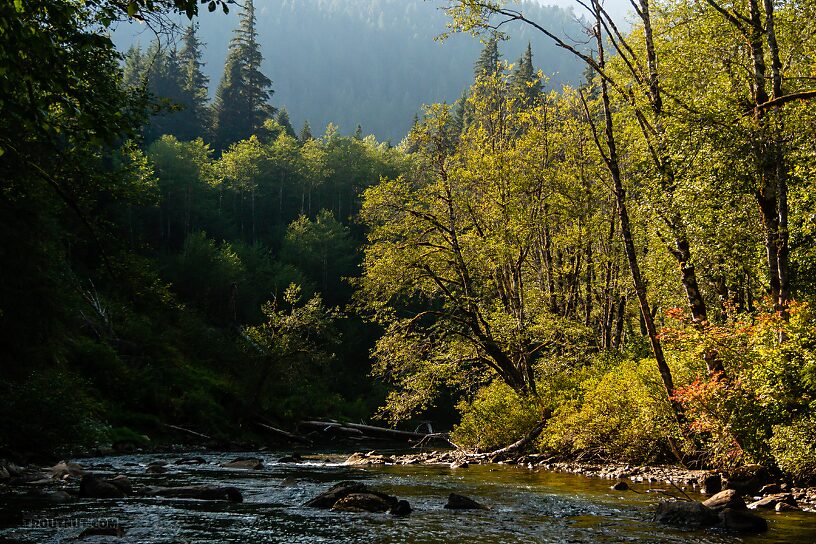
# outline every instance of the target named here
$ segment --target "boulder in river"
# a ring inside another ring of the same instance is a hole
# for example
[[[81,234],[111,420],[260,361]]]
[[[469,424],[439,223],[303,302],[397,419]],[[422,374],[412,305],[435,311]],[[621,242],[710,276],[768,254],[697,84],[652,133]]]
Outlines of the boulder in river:
[[[343,463],[347,465],[371,465],[394,464],[395,460],[391,457],[379,454],[375,452],[371,452],[367,453],[354,453]]]
[[[611,489],[617,491],[624,491],[629,490],[629,486],[626,482],[621,480],[621,481],[616,482],[615,484],[611,486]]]
[[[378,491],[372,490],[361,482],[345,481],[339,483],[307,502],[303,505],[308,507],[350,512],[388,512],[396,516],[402,516],[411,513],[411,508],[408,502]]]
[[[770,495],[782,493],[784,491],[781,485],[777,483],[772,483],[762,487],[759,491],[759,495],[765,496]]]
[[[364,483],[349,481],[343,481],[333,486],[328,490],[316,496],[304,504],[305,507],[328,509],[332,507],[336,502],[353,493],[364,493],[368,490]]]
[[[221,467],[227,468],[251,470],[260,470],[264,468],[263,461],[257,458],[238,458],[234,460],[224,463],[222,463]]]
[[[111,480],[100,478],[92,474],[85,474],[80,481],[80,485],[79,496],[86,498],[121,498],[126,497],[125,486],[120,482],[115,483]]]
[[[719,492],[702,503],[706,507],[717,512],[721,511],[727,508],[745,510],[747,507],[742,497],[734,489],[730,489]]]
[[[61,461],[48,469],[51,473],[53,479],[64,479],[67,477],[81,477],[84,473],[84,469],[80,464],[63,461]]]
[[[410,504],[405,500],[399,500],[396,505],[395,505],[389,510],[389,514],[400,517],[409,515],[412,511]]]
[[[448,498],[448,503],[443,507],[446,509],[487,509],[487,507],[468,497],[455,493],[451,493]]]
[[[147,474],[163,474],[168,472],[168,469],[166,467],[158,465],[149,465],[145,470],[146,475]]]
[[[778,494],[770,495],[763,498],[748,505],[748,509],[774,509],[780,503],[784,503],[794,507],[798,506],[793,494],[789,493],[780,493]]]
[[[216,501],[243,502],[243,496],[239,489],[230,486],[222,487],[203,485],[198,486],[172,487],[154,487],[147,490],[146,495],[151,496],[170,498],[180,498],[201,500]]]
[[[129,479],[124,475],[118,475],[113,478],[107,481],[117,487],[123,492],[127,495],[132,494],[133,490],[132,485]]]
[[[738,509],[726,508],[719,513],[719,521],[718,526],[725,530],[743,533],[759,533],[767,531],[768,527],[767,521],[763,518],[752,513],[745,509]]]
[[[713,495],[719,493],[722,489],[722,476],[718,473],[714,473],[712,474],[707,474],[699,480],[701,487],[701,493],[704,494]]]
[[[691,528],[700,528],[712,526],[719,522],[719,518],[716,512],[700,503],[695,501],[663,501],[658,504],[654,519],[655,521],[666,524],[675,526]]]
[[[735,497],[742,501],[738,494],[723,492],[708,500],[715,506],[711,508],[702,503],[691,501],[666,501],[659,503],[655,516],[655,521],[680,527],[697,529],[701,528],[716,527],[730,531],[745,533],[755,533],[767,530],[767,522],[762,518],[750,512],[744,506],[728,507],[728,501],[736,501]],[[722,507],[719,512],[713,508]]]
[[[389,496],[381,493],[364,492],[362,493],[352,493],[338,500],[330,509],[337,511],[358,512],[367,512],[374,513],[387,512],[398,505],[398,500],[394,497]]]
[[[767,469],[760,465],[746,465],[733,470],[729,473],[726,482],[725,488],[735,490],[742,495],[756,495],[762,487],[770,482],[770,475]]]

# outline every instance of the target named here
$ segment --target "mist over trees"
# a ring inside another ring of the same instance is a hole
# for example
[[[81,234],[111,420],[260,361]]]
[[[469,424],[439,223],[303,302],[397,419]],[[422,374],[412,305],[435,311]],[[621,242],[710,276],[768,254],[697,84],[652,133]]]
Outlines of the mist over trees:
[[[396,144],[404,137],[423,104],[456,101],[471,82],[473,65],[483,46],[478,40],[465,36],[455,36],[443,43],[433,40],[446,30],[447,19],[439,4],[422,0],[263,0],[256,2],[255,11],[260,52],[264,59],[260,70],[274,82],[274,104],[287,109],[293,125],[299,128],[307,121],[314,130],[321,132],[329,122],[336,123],[343,134],[352,134],[358,124],[368,133]],[[504,59],[515,63],[531,41],[536,69],[541,69],[548,78],[548,89],[579,81],[582,68],[571,56],[527,28],[519,27],[510,30],[511,41],[498,43]],[[204,44],[203,73],[210,81],[212,95],[221,79],[233,30],[238,24],[238,8],[234,6],[229,15],[201,13],[197,38]],[[525,1],[520,5],[529,16],[564,31],[579,41],[587,40],[583,29],[570,10],[545,6],[533,1]],[[154,38],[139,25],[119,27],[113,34],[114,40],[123,52],[136,43],[146,50]]]

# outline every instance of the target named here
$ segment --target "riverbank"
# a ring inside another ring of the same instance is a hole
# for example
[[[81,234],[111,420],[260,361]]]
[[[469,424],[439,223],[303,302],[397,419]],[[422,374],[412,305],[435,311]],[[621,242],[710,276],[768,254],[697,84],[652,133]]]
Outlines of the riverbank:
[[[515,456],[500,460],[493,460],[487,457],[453,450],[392,455],[372,451],[364,453],[352,453],[344,463],[351,466],[394,465],[447,465],[452,469],[466,469],[473,464],[515,465],[533,471],[546,471],[579,475],[589,478],[613,481],[610,487],[623,491],[636,491],[631,487],[635,484],[642,484],[648,488],[644,492],[682,498],[689,491],[711,496],[725,489],[735,489],[742,495],[760,501],[770,497],[784,495],[789,506],[807,512],[816,513],[816,487],[796,486],[758,465],[750,465],[729,471],[709,470],[694,470],[676,466],[658,465],[636,465],[620,463],[586,463],[574,461],[557,461],[545,455],[532,454]],[[778,501],[771,504],[772,509]]]

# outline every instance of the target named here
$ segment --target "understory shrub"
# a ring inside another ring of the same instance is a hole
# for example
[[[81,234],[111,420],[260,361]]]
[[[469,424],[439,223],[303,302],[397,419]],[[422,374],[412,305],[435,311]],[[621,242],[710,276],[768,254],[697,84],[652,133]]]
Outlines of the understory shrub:
[[[771,450],[775,461],[779,468],[795,479],[805,483],[811,483],[816,480],[816,418],[812,417],[800,419],[789,425],[777,425],[773,427],[773,435],[770,441]]]
[[[461,422],[455,428],[451,434],[452,441],[461,446],[482,451],[491,451],[510,444],[520,439],[538,424],[541,418],[541,410],[539,402],[531,397],[522,397],[505,384],[497,380],[480,389],[472,400],[459,402],[457,408],[461,414]]]
[[[586,377],[580,384],[581,394],[560,404],[555,410],[539,440],[539,446],[543,451],[564,456],[603,460],[611,459],[636,462],[646,462],[662,460],[669,456],[668,439],[676,436],[677,430],[654,363],[651,359],[639,362],[624,360],[592,376]]]

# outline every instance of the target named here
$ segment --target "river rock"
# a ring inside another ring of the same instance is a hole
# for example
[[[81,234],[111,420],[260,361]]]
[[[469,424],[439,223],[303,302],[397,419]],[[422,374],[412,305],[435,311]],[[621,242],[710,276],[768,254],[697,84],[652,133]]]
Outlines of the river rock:
[[[169,471],[166,467],[159,465],[150,465],[146,468],[145,473],[148,474],[163,474]]]
[[[718,493],[722,490],[722,476],[718,473],[706,475],[699,480],[699,484],[701,485],[701,493],[703,494],[714,495]]]
[[[719,527],[726,530],[744,533],[758,533],[767,531],[768,527],[767,521],[763,518],[754,514],[747,510],[743,509],[738,509],[726,508],[719,513]]]
[[[395,498],[384,494],[368,492],[362,493],[352,493],[338,500],[330,509],[334,511],[359,512],[367,512],[374,513],[387,512],[396,507],[399,501]]]
[[[371,465],[394,464],[394,458],[383,455],[377,454],[374,451],[369,453],[354,453],[343,463],[346,465]]]
[[[716,494],[703,502],[703,505],[712,510],[718,512],[728,508],[745,510],[747,507],[742,497],[733,489],[727,489]]]
[[[748,509],[774,509],[778,503],[785,503],[796,508],[797,504],[795,498],[791,493],[780,493],[763,497],[763,498],[748,505]]]
[[[802,509],[798,506],[796,506],[783,502],[779,502],[774,507],[775,511],[779,512],[794,511],[798,511]]]
[[[702,504],[698,502],[672,501],[663,501],[658,504],[654,519],[655,521],[670,525],[692,528],[700,528],[715,525],[719,520],[717,513]]]
[[[624,481],[619,481],[612,485],[611,488],[612,490],[619,491],[625,491],[629,489],[629,485]]]
[[[469,464],[465,461],[455,461],[450,464],[450,468],[453,469],[457,469],[468,468]]]
[[[409,515],[412,511],[410,504],[405,500],[399,500],[396,505],[389,510],[390,515],[400,517]]]
[[[64,461],[61,461],[48,469],[51,473],[52,478],[57,479],[63,479],[67,477],[80,477],[84,474],[84,470],[82,466],[76,463],[72,463]]]
[[[773,483],[763,486],[759,491],[759,495],[765,496],[770,495],[778,494],[783,492],[782,487],[777,483]]]
[[[252,470],[260,470],[264,468],[262,460],[257,458],[238,458],[220,465],[224,468]]]
[[[746,465],[731,471],[728,475],[725,487],[727,489],[733,489],[742,495],[756,495],[762,487],[770,482],[770,475],[766,468],[760,465]]]
[[[127,494],[122,488],[121,484],[117,484],[110,480],[100,478],[91,474],[85,474],[80,481],[80,485],[79,496],[87,498],[124,498]]]
[[[448,501],[443,508],[447,509],[487,509],[487,507],[468,497],[454,493],[451,493],[448,498]]]
[[[332,507],[336,502],[353,493],[363,493],[369,490],[363,483],[350,481],[343,481],[335,485],[328,490],[313,498],[304,504],[305,507],[328,509]]]
[[[208,462],[204,458],[198,457],[188,457],[179,459],[174,463],[177,465],[194,465],[205,464]]]
[[[132,485],[129,479],[124,475],[118,475],[113,478],[107,481],[118,488],[124,493],[128,495],[132,494],[133,490]]]
[[[243,502],[243,496],[239,489],[230,486],[222,487],[203,485],[198,486],[174,487],[154,487],[147,490],[146,495],[151,496],[170,498],[180,498],[213,501]]]

